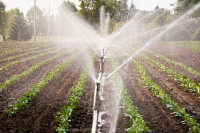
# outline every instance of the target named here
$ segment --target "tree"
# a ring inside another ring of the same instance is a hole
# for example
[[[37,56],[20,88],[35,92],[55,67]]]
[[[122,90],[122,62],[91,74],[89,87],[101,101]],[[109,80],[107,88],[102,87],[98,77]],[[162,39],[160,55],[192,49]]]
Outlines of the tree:
[[[93,13],[91,13],[92,17],[91,16],[92,19],[92,23],[95,24],[99,24],[100,14],[100,9],[102,5],[101,6],[101,1],[99,0],[95,0],[95,1],[92,8],[93,8],[91,12]]]
[[[25,21],[23,13],[19,11],[21,10],[17,9],[16,8],[14,18],[10,31],[10,39],[15,40],[21,41],[25,40],[29,40],[31,39],[30,30],[26,23],[26,21]]]
[[[11,27],[14,20],[15,13],[17,9],[11,9],[7,11],[6,10],[7,22],[5,32],[6,37],[8,38],[10,34]]]
[[[132,3],[129,10],[128,15],[128,19],[131,19],[137,11],[137,10],[134,4],[133,5],[133,1]]]
[[[47,31],[47,22],[48,24],[47,20],[48,20],[47,18],[49,17],[45,16],[44,16],[43,12],[40,10],[38,6],[36,6],[36,34],[39,35],[46,35]],[[27,21],[29,25],[30,26],[32,31],[32,35],[33,35],[34,23],[34,7],[31,7],[27,13],[26,15]]]
[[[62,6],[67,7],[72,11],[75,12],[79,11],[78,10],[75,4],[75,3],[68,1],[63,1]]]
[[[182,14],[189,10],[190,9],[199,2],[200,2],[200,0],[177,0],[177,4],[174,11],[175,11],[176,14]],[[198,11],[194,12],[191,16],[192,17],[199,17],[200,15],[200,11]]]
[[[116,11],[117,11],[115,20],[116,19],[118,21],[120,21],[125,22],[128,18],[128,7],[127,0],[120,0],[118,1],[117,2]]]
[[[5,40],[5,32],[7,20],[7,18],[5,10],[6,6],[5,5],[1,0],[0,3],[0,34],[2,34],[4,42]]]

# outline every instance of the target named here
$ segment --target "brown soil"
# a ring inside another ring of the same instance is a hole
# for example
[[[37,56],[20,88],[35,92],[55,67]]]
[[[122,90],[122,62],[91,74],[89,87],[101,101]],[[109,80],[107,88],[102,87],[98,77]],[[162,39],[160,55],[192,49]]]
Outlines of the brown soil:
[[[93,110],[93,102],[94,86],[94,82],[93,84],[92,79],[89,79],[84,90],[83,95],[79,98],[81,99],[80,102],[79,106],[73,111],[72,116],[71,122],[72,128],[70,130],[71,133],[82,133],[82,132],[86,133],[91,133],[92,126]]]
[[[149,123],[150,130],[151,130],[156,133],[178,133],[176,132],[186,133],[188,132],[188,128],[185,124],[184,126],[181,122],[183,120],[180,118],[178,118],[171,114],[170,110],[168,109],[160,103],[159,99],[153,96],[153,94],[148,90],[147,90],[140,86],[137,79],[139,78],[137,74],[137,72],[134,66],[133,65],[129,65],[127,76],[124,80],[125,87],[128,89],[128,94],[131,96],[133,103],[138,109],[140,113],[140,114],[144,116],[144,120]]]
[[[65,59],[66,59],[70,57],[70,53],[69,55],[67,55],[44,65],[38,69],[33,72],[33,73],[28,75],[24,78],[19,81],[8,87],[0,93],[0,98],[1,102],[0,105],[0,109],[3,110],[11,104],[13,104],[15,101],[15,99],[21,97],[25,92],[31,88],[31,86],[38,82],[41,79],[56,66],[62,63],[64,58]],[[20,68],[16,69],[17,70]]]
[[[194,116],[197,121],[200,121],[200,102],[199,102],[197,97],[196,97],[191,93],[185,91],[183,87],[181,87],[172,80],[170,78],[167,74],[164,73],[159,71],[160,70],[155,68],[157,67],[153,66],[146,61],[142,60],[143,63],[147,69],[149,74],[154,82],[159,85],[164,89],[165,89],[167,93],[171,95],[172,98],[176,100],[179,104],[185,108],[188,113]]]
[[[86,133],[90,133],[92,128],[93,112],[93,102],[94,90],[95,84],[93,80],[89,77],[88,81],[82,95],[81,95],[80,99],[80,103],[78,107],[73,111],[72,116],[71,122],[72,128],[70,130],[71,133],[82,133],[82,132]],[[99,57],[97,56],[95,57],[94,68],[96,73],[100,72],[99,71]]]
[[[139,108],[138,109],[140,114],[144,116],[144,120],[149,123],[150,130],[152,130],[152,132],[159,133],[167,133],[188,132],[188,127],[185,125],[181,124],[182,119],[178,118],[171,114],[170,115],[171,111],[161,104],[158,98],[154,96],[153,95],[150,91],[143,88],[138,81],[139,78],[137,74],[137,70],[131,62],[123,68],[123,72],[121,74],[123,78],[124,85],[128,90],[128,95],[130,95],[134,105]],[[127,58],[121,57],[117,57],[119,58],[121,62],[125,60]]]
[[[82,70],[82,67],[78,64],[82,61],[78,60],[75,60],[74,62],[69,65],[66,69],[56,76],[56,78],[49,83],[40,93],[37,98],[29,103],[29,107],[25,108],[27,109],[22,110],[16,115],[12,117],[8,117],[4,111],[1,115],[0,128],[2,132],[33,132],[37,133],[42,132],[40,133],[47,132],[54,132],[53,127],[56,124],[54,115],[59,111],[62,106],[66,105],[66,99],[71,93],[71,89],[75,84],[77,81]]]
[[[173,60],[183,63],[188,66],[191,67],[199,72],[200,72],[200,63],[199,59],[200,57],[200,53],[198,52],[191,51],[180,47],[171,45],[163,44],[152,44],[154,45],[150,45],[148,48],[157,52],[164,55],[165,56]]]
[[[45,65],[6,89],[0,93],[0,132],[27,132],[44,133],[54,132],[53,127],[58,124],[55,121],[55,116],[62,106],[67,105],[66,98],[71,95],[71,90],[78,80],[80,74],[84,66],[81,58],[75,60],[63,71],[57,75],[55,79],[50,82],[40,93],[35,99],[29,102],[29,106],[21,111],[17,114],[11,117],[8,117],[4,110],[10,104],[15,102],[15,99],[21,96],[50,71],[56,66],[64,61],[69,55],[64,56],[66,57],[62,57]],[[120,71],[123,78],[124,86],[128,89],[128,94],[131,98],[134,105],[138,107],[140,114],[144,116],[144,120],[149,123],[149,126],[152,131],[156,133],[187,133],[189,129],[187,126],[181,123],[182,119],[171,114],[170,110],[160,103],[159,99],[153,95],[150,91],[143,88],[138,81],[138,75],[135,66],[131,63],[130,63]],[[193,115],[200,122],[200,110],[199,103],[196,98],[191,93],[185,92],[183,88],[171,81],[167,75],[159,71],[145,61],[141,61],[146,67],[153,81],[158,84],[181,105],[186,108],[187,112]],[[82,96],[79,105],[73,113],[71,124],[72,125],[71,132],[91,132],[93,112],[92,108],[93,104],[94,85],[93,80],[89,78]],[[101,118],[106,122],[98,129],[102,132],[109,132],[109,130],[113,121],[112,116],[116,110],[115,103],[117,100],[115,92],[112,88],[111,80],[105,80],[107,81],[104,87],[104,96],[105,100],[100,100],[99,93],[97,104],[98,111],[103,111],[107,112]],[[175,48],[171,46],[157,45],[152,45],[151,49],[161,53],[169,58],[183,63],[199,71],[200,71],[200,63],[198,60],[199,54],[191,51],[179,48]],[[20,72],[26,68],[41,60],[37,59],[16,66],[9,69],[11,71],[0,73],[0,80],[3,81],[15,74]],[[119,110],[118,119],[116,123],[116,133],[125,133],[127,128],[123,124],[130,123],[129,119],[125,118],[119,106]],[[105,64],[105,75],[109,74],[112,69],[111,59],[107,58]],[[99,69],[99,58],[95,57],[95,70],[98,75]],[[121,63],[124,59],[124,56],[118,56]],[[169,64],[165,64],[168,66],[173,66]],[[69,47],[65,49],[69,49]]]
[[[178,74],[185,75],[191,80],[195,82],[200,83],[200,78],[199,78],[187,71],[178,66],[175,65],[171,63],[169,63],[158,58],[148,53],[146,53],[148,56],[154,59],[159,61],[166,66],[177,72]]]
[[[29,49],[31,48],[23,48],[21,49],[26,51],[17,51],[13,53],[10,53],[3,55],[0,56],[0,59],[2,59],[17,55],[22,54],[28,52],[36,51],[41,50],[45,50],[46,48],[55,47],[53,44],[37,44],[33,46],[32,45],[31,49],[33,48],[37,48],[32,50]],[[11,47],[13,48],[9,48],[13,50],[14,49],[16,48]],[[43,45],[43,47],[40,47],[38,46],[40,46]],[[37,47],[38,47],[39,47],[38,49]],[[22,58],[23,60],[23,57]]]
[[[42,56],[38,58],[32,60],[26,61],[26,62],[15,65],[3,71],[0,71],[0,75],[3,75],[0,78],[0,82],[3,83],[6,79],[10,79],[13,76],[22,72],[26,69],[29,68],[37,63],[52,57],[58,54],[58,52],[53,53],[49,54],[48,54],[44,56]],[[67,50],[63,49],[65,50],[58,51],[60,52],[64,52]],[[56,59],[54,60],[60,60],[58,59],[60,58]]]

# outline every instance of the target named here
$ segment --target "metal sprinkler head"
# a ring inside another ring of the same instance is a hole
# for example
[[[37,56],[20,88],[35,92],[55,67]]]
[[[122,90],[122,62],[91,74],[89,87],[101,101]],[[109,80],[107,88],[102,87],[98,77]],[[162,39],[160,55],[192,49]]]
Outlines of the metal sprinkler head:
[[[100,84],[100,81],[97,81],[96,83],[97,87],[100,86],[101,82]]]
[[[96,81],[97,90],[99,90],[101,83],[100,81]]]

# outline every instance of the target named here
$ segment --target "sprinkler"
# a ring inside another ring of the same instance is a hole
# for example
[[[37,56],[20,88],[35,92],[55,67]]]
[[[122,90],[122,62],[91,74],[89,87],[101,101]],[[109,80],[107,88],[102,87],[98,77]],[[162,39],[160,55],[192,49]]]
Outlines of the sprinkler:
[[[96,83],[97,90],[99,90],[101,83],[102,82],[98,81]]]

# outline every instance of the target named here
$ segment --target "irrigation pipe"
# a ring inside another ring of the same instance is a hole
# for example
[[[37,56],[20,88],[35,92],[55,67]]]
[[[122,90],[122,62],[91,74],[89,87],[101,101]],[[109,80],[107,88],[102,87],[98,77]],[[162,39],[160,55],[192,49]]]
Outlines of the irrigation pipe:
[[[100,91],[101,84],[103,73],[104,64],[105,58],[105,53],[104,55],[105,50],[103,48],[102,52],[102,56],[99,57],[101,61],[100,62],[100,70],[98,78],[95,84],[94,94],[93,107],[93,117],[92,128],[92,132],[90,133],[96,133],[97,131],[98,114],[98,111],[96,106],[97,98],[97,93],[99,89]]]

